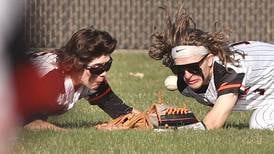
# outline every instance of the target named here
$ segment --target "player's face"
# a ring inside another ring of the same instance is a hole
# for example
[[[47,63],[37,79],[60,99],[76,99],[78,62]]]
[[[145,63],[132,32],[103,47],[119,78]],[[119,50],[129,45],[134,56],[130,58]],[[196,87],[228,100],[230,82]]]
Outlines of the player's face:
[[[191,88],[195,90],[201,88],[202,85],[208,84],[209,81],[211,76],[212,56],[211,54],[206,54],[208,55],[197,57],[192,57],[188,58],[187,63],[184,59],[184,62],[182,63],[179,61],[176,62],[175,61],[178,74],[178,77],[182,77],[187,85]],[[198,58],[198,62],[197,60]]]
[[[87,65],[83,72],[82,76],[81,77],[81,84],[82,84],[91,89],[97,89],[102,82],[106,79],[107,71],[109,71],[110,67],[111,67],[112,59],[109,55],[103,55],[101,56],[96,58],[89,63]]]

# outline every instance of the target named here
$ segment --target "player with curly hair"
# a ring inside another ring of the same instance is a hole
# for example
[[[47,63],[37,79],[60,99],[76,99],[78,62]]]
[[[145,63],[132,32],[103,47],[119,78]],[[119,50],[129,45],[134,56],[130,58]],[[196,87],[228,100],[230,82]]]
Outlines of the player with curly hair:
[[[236,110],[254,110],[249,123],[249,128],[262,129],[269,129],[274,130],[274,51],[274,45],[267,43],[255,41],[245,41],[231,44],[229,40],[228,33],[225,31],[207,32],[197,28],[195,23],[185,10],[182,5],[173,16],[165,7],[166,15],[166,27],[164,31],[152,34],[152,43],[148,53],[150,57],[157,60],[162,60],[163,64],[171,69],[173,73],[177,75],[177,86],[180,93],[185,96],[193,97],[200,103],[213,107],[205,116],[201,123],[208,129],[221,128],[231,113]]]

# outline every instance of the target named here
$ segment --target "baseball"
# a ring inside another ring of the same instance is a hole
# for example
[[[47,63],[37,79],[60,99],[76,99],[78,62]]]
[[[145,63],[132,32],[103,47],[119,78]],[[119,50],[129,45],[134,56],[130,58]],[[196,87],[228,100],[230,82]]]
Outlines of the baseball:
[[[164,82],[165,87],[169,90],[174,91],[172,90],[177,90],[177,76],[171,75],[167,77]]]

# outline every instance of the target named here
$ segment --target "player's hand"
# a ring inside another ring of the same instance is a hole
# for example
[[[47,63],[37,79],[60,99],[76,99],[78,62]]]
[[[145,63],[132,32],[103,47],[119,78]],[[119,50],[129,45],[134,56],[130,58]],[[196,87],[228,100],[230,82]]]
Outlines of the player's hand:
[[[62,131],[68,131],[68,129],[62,128],[48,122],[43,120],[36,120],[34,121],[33,121],[29,123],[24,126],[24,129],[31,130],[47,130]]]
[[[132,113],[137,113],[135,114],[140,113],[140,111],[136,109],[134,109],[133,108]]]

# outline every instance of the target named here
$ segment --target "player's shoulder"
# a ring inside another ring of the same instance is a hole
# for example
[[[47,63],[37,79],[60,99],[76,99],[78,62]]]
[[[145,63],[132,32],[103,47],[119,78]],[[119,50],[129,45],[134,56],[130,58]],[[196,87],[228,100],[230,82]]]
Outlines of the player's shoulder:
[[[213,67],[214,67],[213,70],[214,77],[215,81],[218,80],[222,80],[224,82],[228,82],[225,80],[231,80],[236,77],[236,76],[240,74],[244,74],[244,69],[240,67],[236,66],[232,64],[227,64],[227,66],[225,66],[220,63],[216,61],[215,60]]]
[[[274,44],[269,43],[265,42],[257,41],[243,41],[239,42],[233,43],[229,45],[232,51],[238,51],[240,50],[244,52],[253,51],[265,49],[271,48],[272,49],[274,48]]]
[[[218,95],[220,95],[232,92],[238,92],[241,87],[241,85],[245,76],[245,74],[242,68],[234,66],[235,65],[230,65],[226,67],[222,65],[219,63],[215,62],[213,67],[214,81],[215,86],[218,93]]]
[[[105,81],[101,83],[99,87],[96,89],[92,89],[85,87],[84,87],[83,91],[82,89],[81,97],[83,97],[89,100],[90,101],[96,101],[100,99],[105,96],[111,92],[112,92],[112,90],[109,84],[108,83],[106,79]]]
[[[37,52],[31,52],[29,53],[29,57],[31,62],[38,70],[40,76],[45,76],[46,74],[54,69],[57,69],[57,56],[54,52],[48,51],[41,51]]]

